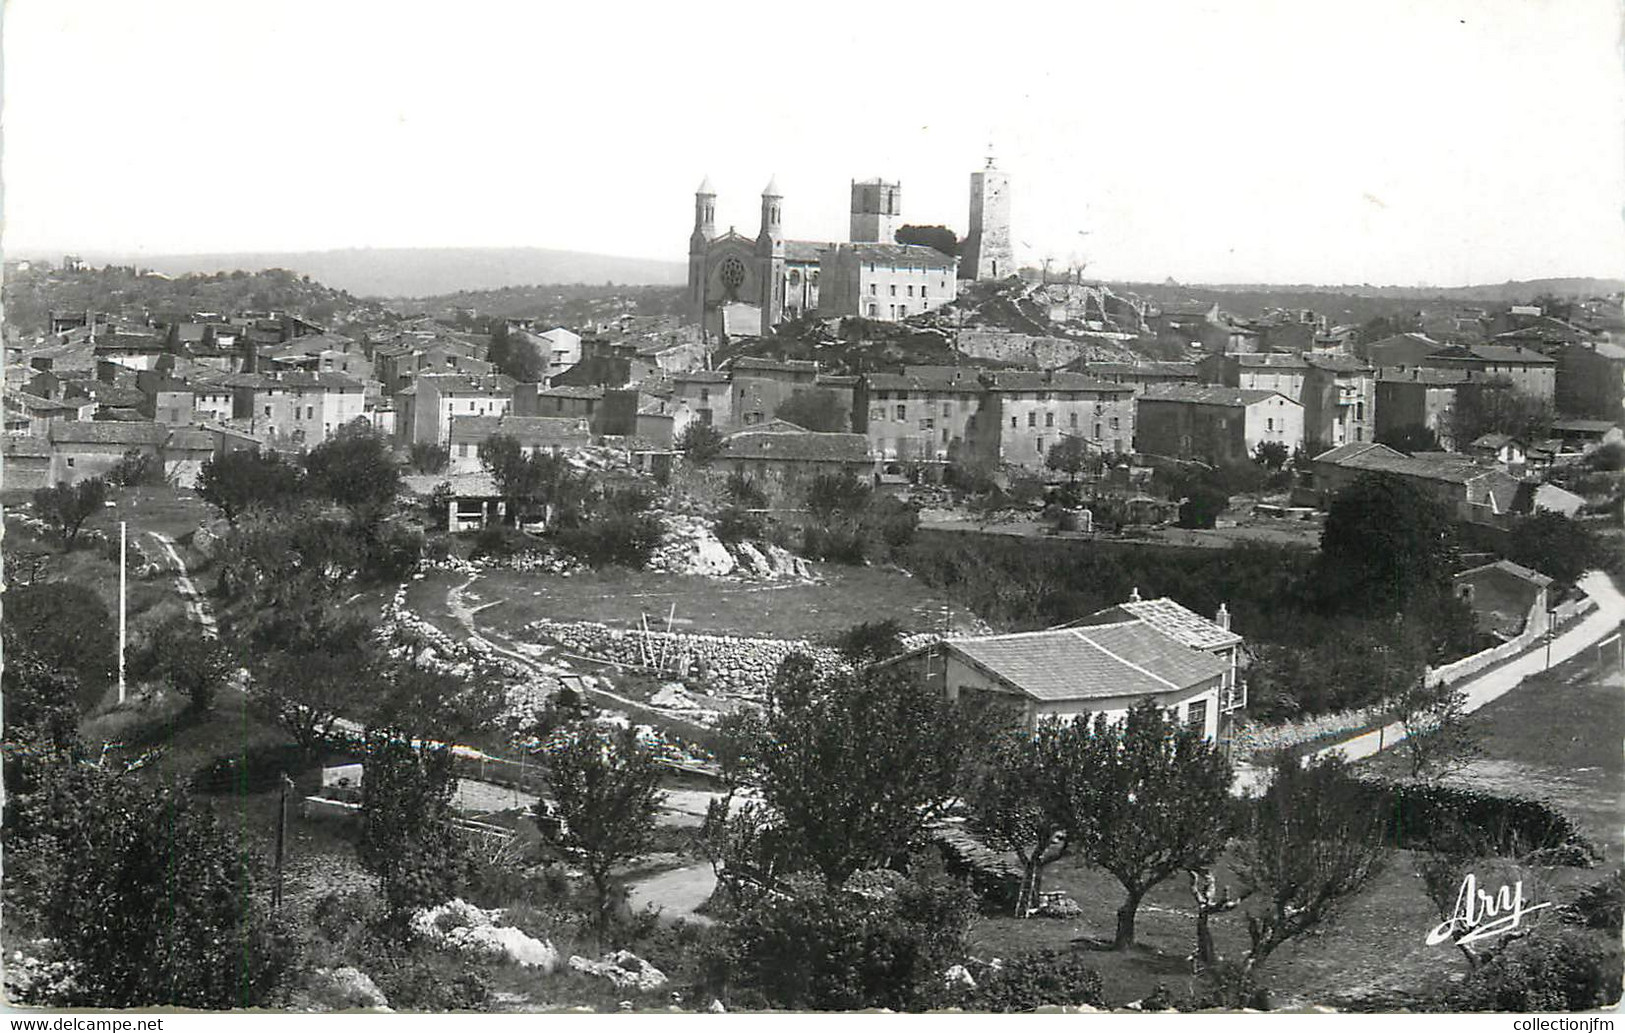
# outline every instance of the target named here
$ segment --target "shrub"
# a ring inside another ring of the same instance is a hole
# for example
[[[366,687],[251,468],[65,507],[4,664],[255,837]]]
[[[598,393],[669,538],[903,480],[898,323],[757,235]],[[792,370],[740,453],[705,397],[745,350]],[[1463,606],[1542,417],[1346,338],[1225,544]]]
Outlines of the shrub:
[[[1446,999],[1451,1010],[1513,1012],[1565,1012],[1590,1010],[1615,1003],[1621,995],[1619,963],[1594,935],[1566,929],[1552,933],[1541,929],[1512,944],[1469,975],[1464,984]]]
[[[1602,856],[1598,848],[1583,835],[1571,818],[1541,801],[1513,796],[1501,796],[1465,787],[1361,780],[1360,784],[1379,801],[1381,812],[1387,815],[1384,840],[1400,849],[1444,848],[1458,842],[1465,835],[1503,857],[1530,856],[1541,864],[1586,867]]]
[[[644,567],[663,536],[663,527],[658,518],[648,513],[612,511],[589,522],[555,532],[552,538],[560,548],[573,557],[593,567],[617,565],[639,570]]]
[[[830,561],[852,565],[863,565],[867,560],[868,543],[860,527],[850,522],[842,522],[833,526],[825,527],[810,524],[803,527],[799,550],[802,555],[809,559]]]
[[[295,776],[304,768],[299,745],[290,743],[250,748],[241,752],[219,756],[196,771],[191,780],[192,787],[201,792],[216,794],[255,794],[274,788],[282,775]]]
[[[367,574],[372,578],[383,581],[400,581],[409,575],[424,557],[426,537],[422,531],[398,521],[384,521],[367,536],[365,565]]]
[[[759,515],[751,513],[738,506],[728,506],[719,512],[714,522],[713,531],[717,538],[726,544],[734,544],[742,541],[759,538],[762,534],[764,521]]]
[[[1625,869],[1617,869],[1600,881],[1582,890],[1566,913],[1570,920],[1587,928],[1603,930],[1618,938],[1625,923]]]
[[[760,508],[765,506],[767,501],[766,493],[747,475],[742,471],[736,470],[728,476],[725,487],[725,495],[737,506],[752,508]]]
[[[1103,1006],[1101,979],[1098,972],[1084,964],[1080,957],[1074,954],[1045,949],[1005,960],[999,969],[986,968],[972,975],[977,981],[976,988],[965,992],[957,1005],[971,1011],[986,1012],[1023,1012],[1046,1006]]]
[[[494,525],[488,525],[475,532],[471,539],[471,558],[477,559],[484,558],[506,559],[519,553],[533,540],[517,529]]]
[[[163,465],[154,455],[135,449],[131,449],[124,452],[120,459],[107,474],[107,480],[111,483],[127,487],[163,483],[164,479]]]

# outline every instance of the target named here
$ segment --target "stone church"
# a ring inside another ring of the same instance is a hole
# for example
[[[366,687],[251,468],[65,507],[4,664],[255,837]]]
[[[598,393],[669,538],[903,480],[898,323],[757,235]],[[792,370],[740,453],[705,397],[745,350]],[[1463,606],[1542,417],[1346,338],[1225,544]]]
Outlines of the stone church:
[[[972,176],[971,233],[965,244],[975,243],[973,263],[961,268],[956,259],[926,246],[894,244],[894,234],[901,222],[901,185],[878,179],[851,183],[850,242],[787,240],[783,227],[783,198],[775,178],[762,190],[759,233],[752,239],[732,229],[718,235],[715,224],[716,194],[708,176],[695,192],[694,228],[690,237],[687,306],[689,319],[711,333],[754,335],[808,314],[823,317],[858,316],[883,321],[898,321],[941,306],[956,297],[958,276],[997,278],[1015,273],[1009,251],[1008,182],[988,161],[988,169]]]

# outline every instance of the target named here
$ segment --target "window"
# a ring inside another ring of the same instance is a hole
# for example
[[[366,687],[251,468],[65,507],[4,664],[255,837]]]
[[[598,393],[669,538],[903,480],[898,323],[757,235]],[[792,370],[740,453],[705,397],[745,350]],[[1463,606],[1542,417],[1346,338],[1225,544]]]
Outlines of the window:
[[[1036,412],[1029,412],[1027,415],[1027,426],[1031,428],[1036,426]]]
[[[942,416],[948,419],[951,415],[951,403],[944,402],[942,406]]]
[[[702,403],[707,403],[710,399],[710,389],[707,387],[702,387],[699,394],[699,398]]]
[[[1363,439],[1363,428],[1357,427],[1355,429],[1355,438],[1356,442],[1361,442]]]
[[[920,421],[920,430],[932,430],[935,426],[935,422],[933,418],[925,418]]]
[[[894,297],[897,296],[897,287],[894,283],[889,288],[890,296]]]
[[[1268,418],[1266,422],[1266,428],[1268,432],[1273,432],[1275,428],[1274,425],[1274,418]]]
[[[913,285],[909,285],[906,292],[908,297],[913,297],[914,295],[915,289]]]
[[[1109,419],[1110,428],[1114,430],[1114,431],[1119,429],[1119,417],[1114,416]]]
[[[896,420],[901,421],[906,421],[906,406],[900,404],[896,406]]]
[[[307,419],[314,419],[314,406],[307,406]]]
[[[1035,438],[1035,448],[1037,453],[1041,455],[1044,451],[1044,440],[1042,436]]]
[[[1010,418],[1010,425],[1013,430],[1017,427],[1017,417],[1012,415]]]
[[[947,444],[949,440],[949,432],[946,427],[941,430],[941,439],[942,443]]]
[[[469,446],[466,442],[459,444],[459,456],[465,458],[469,456]]]
[[[1194,700],[1189,703],[1187,707],[1186,722],[1188,726],[1201,730],[1206,727],[1207,700]]]
[[[1356,407],[1356,420],[1364,422],[1364,402],[1357,402]]]
[[[869,286],[871,295],[876,295],[878,292],[878,285],[872,281]]]
[[[889,306],[890,317],[895,320],[897,316],[897,306],[893,304]]]
[[[67,457],[66,464],[68,468],[73,468],[75,464],[75,459],[72,457]]]
[[[1073,429],[1077,429],[1079,422],[1078,415],[1075,411],[1069,414],[1069,426]]]
[[[871,406],[869,413],[869,418],[873,423],[885,420],[885,406]]]
[[[878,309],[876,304],[869,304],[867,313],[870,318],[878,316]]]
[[[272,412],[272,408],[269,404],[264,407],[264,415],[267,417],[271,416]]]
[[[1054,412],[1049,412],[1045,414],[1045,424],[1046,428],[1053,428],[1054,424]]]

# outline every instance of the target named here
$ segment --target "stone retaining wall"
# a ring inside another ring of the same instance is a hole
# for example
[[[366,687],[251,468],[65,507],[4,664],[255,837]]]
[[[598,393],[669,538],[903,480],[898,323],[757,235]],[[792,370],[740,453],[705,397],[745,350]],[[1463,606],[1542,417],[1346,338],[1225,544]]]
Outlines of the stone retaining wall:
[[[723,692],[753,697],[765,694],[781,662],[796,651],[808,655],[821,668],[845,663],[835,650],[806,641],[655,631],[613,628],[594,622],[570,622],[541,619],[527,625],[525,631],[557,641],[567,652],[632,667],[650,666],[650,656],[667,658],[663,670],[683,675],[686,657],[686,675]]]

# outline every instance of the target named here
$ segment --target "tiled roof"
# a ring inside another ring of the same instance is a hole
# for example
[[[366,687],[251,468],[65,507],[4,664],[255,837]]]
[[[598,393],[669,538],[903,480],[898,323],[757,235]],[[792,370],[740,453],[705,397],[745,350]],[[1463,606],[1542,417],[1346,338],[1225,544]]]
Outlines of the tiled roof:
[[[177,428],[172,430],[169,437],[165,443],[166,448],[175,449],[198,450],[212,450],[214,446],[214,439],[212,434],[205,430],[190,428]]]
[[[761,429],[737,431],[725,437],[722,443],[722,458],[735,460],[764,459],[791,461],[833,461],[859,463],[869,461],[868,438],[863,434]]]
[[[1305,353],[1303,357],[1309,366],[1337,373],[1372,372],[1373,368],[1371,364],[1355,357],[1338,354],[1323,354]]]
[[[1150,600],[1129,601],[1100,612],[1084,620],[1094,623],[1101,619],[1136,619],[1190,648],[1203,650],[1235,644],[1241,641],[1241,635],[1221,627],[1216,623],[1166,597]]]
[[[1513,562],[1504,559],[1462,571],[1454,576],[1457,580],[1493,570],[1501,572],[1531,583],[1539,587],[1547,587],[1553,583],[1553,579],[1536,571]]]
[[[871,391],[890,391],[979,392],[984,388],[979,378],[980,368],[940,367],[908,367],[903,374],[883,373],[867,373],[862,376]]]
[[[795,360],[780,360],[742,356],[729,362],[729,368],[735,371],[760,371],[810,373],[817,373],[818,365],[815,361]]]
[[[1112,383],[1078,373],[1017,370],[986,372],[981,379],[990,391],[1006,391],[1092,392],[1096,393],[1123,394],[1133,393],[1128,385]]]
[[[514,379],[504,374],[425,373],[421,373],[414,380],[414,385],[433,385],[442,393],[463,393],[511,395],[517,383]]]
[[[52,423],[47,434],[51,443],[78,444],[103,444],[160,445],[168,438],[169,428],[165,425],[149,421],[135,422],[109,421],[67,421]]]
[[[1467,370],[1459,369],[1420,367],[1381,367],[1377,373],[1377,380],[1381,382],[1412,382],[1432,386],[1457,386],[1471,379]]]
[[[805,263],[818,263],[821,257],[822,252],[838,246],[834,243],[813,241],[785,240],[785,257],[787,261]]]
[[[1481,477],[1486,477],[1500,472],[1478,466],[1466,456],[1449,459],[1407,456],[1383,445],[1372,443],[1349,443],[1322,453],[1313,460],[1346,468],[1464,484]]]
[[[454,497],[481,498],[499,497],[500,493],[492,476],[484,472],[473,472],[462,474],[407,474],[402,477],[402,483],[408,490],[417,494],[430,495],[439,484],[449,484]]]
[[[1497,345],[1475,345],[1471,346],[1451,348],[1436,352],[1428,357],[1427,362],[1450,361],[1501,364],[1547,365],[1555,364],[1556,360],[1539,352],[1519,346]]]
[[[955,259],[927,246],[860,242],[835,245],[843,252],[853,254],[859,261],[881,263],[889,265],[921,265],[931,268],[950,269],[955,267]]]
[[[943,645],[1032,698],[1043,701],[1083,700],[1127,696],[1158,695],[1187,689],[1224,675],[1229,667],[1214,656],[1189,648],[1137,620],[1123,623],[981,638],[946,640]]]
[[[495,435],[503,435],[515,438],[523,447],[575,446],[587,445],[592,442],[592,434],[579,420],[572,418],[514,416],[454,416],[450,422],[450,439],[454,442],[481,442]]]
[[[601,386],[567,386],[561,385],[536,391],[536,398],[564,398],[597,400],[604,397],[605,389]]]
[[[49,458],[54,454],[48,440],[37,436],[7,434],[3,439],[3,454],[9,457],[22,457]]]
[[[1302,356],[1288,353],[1241,353],[1226,357],[1232,359],[1242,368],[1297,369],[1307,369],[1310,365]]]
[[[1294,405],[1299,404],[1275,391],[1245,389],[1215,386],[1181,385],[1160,385],[1148,388],[1141,398],[1142,402],[1170,402],[1229,407],[1244,407],[1279,396]]]
[[[1491,433],[1483,434],[1472,442],[1472,447],[1498,449],[1512,443],[1520,443],[1513,436],[1503,433]]]
[[[696,370],[692,371],[674,373],[671,378],[674,382],[715,383],[725,383],[729,382],[729,376],[726,372],[714,370]]]
[[[1614,422],[1601,419],[1587,419],[1574,418],[1554,420],[1551,425],[1554,430],[1605,434],[1617,426]]]
[[[1195,363],[1162,361],[1133,362],[1091,362],[1086,367],[1086,372],[1100,376],[1163,377],[1195,380],[1199,374]]]

